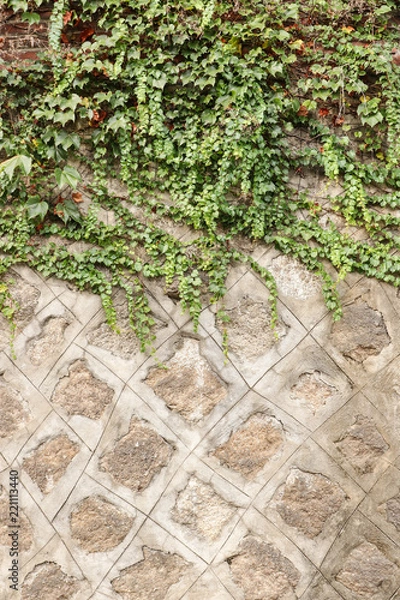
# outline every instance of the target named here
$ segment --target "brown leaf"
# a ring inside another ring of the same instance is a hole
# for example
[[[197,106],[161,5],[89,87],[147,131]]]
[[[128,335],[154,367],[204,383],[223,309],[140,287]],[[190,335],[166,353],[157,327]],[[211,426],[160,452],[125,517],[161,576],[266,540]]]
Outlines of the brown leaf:
[[[72,11],[68,11],[64,14],[63,19],[64,26],[68,24],[71,21],[72,17]]]
[[[72,194],[72,198],[75,203],[82,203],[84,201],[81,193],[79,192],[73,192]]]

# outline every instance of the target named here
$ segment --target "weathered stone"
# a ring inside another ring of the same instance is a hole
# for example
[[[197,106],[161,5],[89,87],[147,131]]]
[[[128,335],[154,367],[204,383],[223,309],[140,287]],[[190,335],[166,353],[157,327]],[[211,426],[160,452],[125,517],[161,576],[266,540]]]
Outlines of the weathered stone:
[[[79,360],[74,363],[69,370],[68,376],[61,379],[55,390],[52,398],[52,402],[61,405],[69,415],[82,415],[89,418],[95,419],[99,419],[112,400],[114,395],[114,390],[104,382],[94,377],[87,367],[84,361]]]
[[[66,434],[61,434],[40,444],[31,455],[23,460],[22,468],[27,472],[30,477],[38,486],[42,493],[49,493],[52,489],[65,473],[70,463],[79,451],[79,445],[71,441]]]
[[[13,320],[17,327],[17,331],[22,330],[30,321],[33,317],[40,295],[39,290],[30,284],[16,273],[11,276],[7,277],[5,281],[9,288],[10,298],[9,304],[15,309]],[[0,350],[5,348],[9,344],[11,336],[10,326],[4,316],[0,313]]]
[[[99,465],[100,469],[109,473],[117,482],[128,487],[134,491],[143,491],[149,486],[153,479],[168,463],[173,452],[173,447],[162,438],[152,427],[136,418],[132,418],[128,433],[118,440],[114,448],[101,457]]]
[[[314,415],[331,399],[338,390],[333,386],[326,383],[322,378],[322,374],[318,371],[314,371],[310,373],[306,372],[301,374],[296,384],[292,386],[290,396],[292,400],[303,402],[310,406],[311,409]]]
[[[209,414],[218,403],[226,397],[227,393],[226,385],[211,369],[207,361],[201,356],[198,341],[190,338],[182,338],[172,359],[167,362],[167,369],[160,367],[150,369],[146,382],[167,405],[170,409],[179,413],[186,419],[193,422],[197,422]]]
[[[64,340],[64,333],[70,322],[64,317],[49,317],[44,323],[42,331],[40,335],[30,341],[28,345],[27,354],[31,363],[37,366],[41,365],[43,361],[45,361],[58,351]]]
[[[222,464],[240,473],[247,478],[254,478],[263,468],[268,461],[278,452],[282,445],[284,440],[284,436],[281,424],[275,419],[263,414],[259,413],[253,415],[236,431],[232,434],[227,442],[216,449],[213,454]]]
[[[178,555],[143,547],[144,558],[139,562],[121,571],[121,575],[112,581],[112,586],[115,592],[121,595],[124,600],[164,600],[170,587],[179,581],[184,574],[188,566],[186,562]]]
[[[362,415],[358,415],[355,421],[335,443],[338,448],[341,452],[349,461],[357,472],[364,474],[373,472],[376,465],[377,459],[390,448],[376,426],[372,419]]]
[[[33,530],[30,522],[19,506],[17,517],[10,506],[10,501],[9,496],[5,489],[0,486],[0,544],[10,548],[11,543],[10,532],[11,518],[17,518],[17,524],[19,527],[18,543],[19,551],[26,552],[31,548],[33,541]]]
[[[271,308],[268,302],[256,301],[252,299],[249,295],[244,295],[237,303],[236,307],[225,310],[230,320],[228,324],[217,318],[216,323],[218,328],[221,332],[226,329],[228,333],[229,343],[230,349],[242,360],[249,360],[258,358],[270,350],[275,344],[280,339],[286,335],[286,327],[279,321],[275,330],[271,328],[272,319]]]
[[[358,299],[352,304],[344,308],[341,320],[333,324],[331,335],[332,342],[346,358],[353,360],[360,364],[370,356],[377,355],[387,346],[389,345],[391,340],[386,327],[382,314],[378,311],[373,309],[364,301]]]
[[[272,260],[270,269],[271,273],[275,277],[279,290],[284,294],[301,300],[305,300],[321,291],[321,283],[317,276],[309,271],[305,266],[295,259],[286,255],[281,255]]]
[[[70,518],[70,524],[72,536],[79,544],[82,548],[88,552],[106,552],[118,546],[124,539],[133,525],[134,520],[130,515],[102,497],[98,496],[93,496],[84,499],[72,512]]]
[[[23,427],[26,422],[30,420],[31,416],[29,409],[29,404],[25,401],[17,390],[12,389],[2,376],[0,376],[0,438],[4,438],[11,437],[19,428]]]
[[[386,504],[386,509],[387,521],[393,524],[396,529],[400,532],[400,494],[388,500]]]
[[[212,486],[201,481],[193,475],[189,480],[186,486],[178,495],[175,506],[172,511],[172,516],[175,521],[187,527],[194,533],[206,539],[211,542],[218,538],[224,527],[235,513],[235,508],[227,503],[216,493]]]
[[[134,355],[139,353],[140,349],[140,345],[138,339],[131,326],[127,301],[124,293],[118,291],[113,296],[113,301],[117,316],[117,332],[106,323],[102,323],[97,327],[88,333],[86,337],[90,344],[99,348],[106,350],[112,354],[127,360],[131,359]],[[154,333],[167,325],[159,319],[152,317],[155,322],[152,329]]]
[[[290,526],[294,527],[308,538],[314,538],[321,533],[327,520],[340,509],[346,497],[340,486],[322,475],[305,472],[299,469],[292,469],[284,484],[278,491],[275,497],[275,506],[282,519]]]
[[[386,598],[388,592],[392,587],[398,571],[396,565],[392,562],[372,543],[365,541],[351,551],[344,562],[343,567],[336,576],[336,580],[342,584],[358,597],[367,598]]]
[[[236,555],[227,560],[235,583],[243,590],[245,600],[297,600],[295,590],[300,578],[300,573],[288,559],[275,547],[271,544],[263,542],[252,536],[248,536],[242,542]]]
[[[22,586],[22,600],[51,600],[77,600],[77,596],[80,586],[78,580],[74,577],[69,576],[64,573],[59,565],[53,562],[47,562],[37,565],[26,577]]]

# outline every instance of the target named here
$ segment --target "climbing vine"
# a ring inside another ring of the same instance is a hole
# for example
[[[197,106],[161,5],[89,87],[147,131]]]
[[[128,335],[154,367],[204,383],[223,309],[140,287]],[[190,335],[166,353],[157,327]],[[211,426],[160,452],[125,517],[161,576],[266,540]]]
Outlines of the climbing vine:
[[[196,327],[204,302],[216,302],[224,296],[226,276],[233,262],[246,261],[268,287],[276,321],[276,287],[272,276],[242,251],[238,236],[266,242],[295,257],[322,278],[325,301],[336,319],[341,313],[336,283],[352,270],[399,286],[400,282],[400,220],[396,212],[400,204],[400,69],[391,58],[399,36],[400,12],[393,0],[308,0],[288,2],[277,0],[57,0],[52,5],[47,48],[32,62],[0,62],[0,204],[0,250],[4,258],[2,272],[17,263],[29,263],[45,276],[54,275],[100,295],[110,325],[117,327],[111,292],[118,286],[126,292],[132,326],[144,347],[152,341],[152,318],[146,295],[146,279],[161,279],[166,290],[175,282],[182,307],[188,310]],[[312,170],[341,185],[342,192],[321,205],[293,185],[293,177]],[[5,7],[30,23],[39,23],[42,0],[8,0]],[[10,319],[13,311],[5,282],[0,286],[0,310]],[[112,193],[109,182],[117,178],[128,192],[123,198]],[[187,241],[171,232],[184,225],[196,233]],[[101,220],[102,210],[113,216],[112,226]],[[364,230],[359,240],[350,234],[351,226]],[[320,217],[337,214],[344,226]],[[83,242],[81,252],[74,251],[73,241]],[[82,209],[84,196],[90,198],[90,207]],[[327,265],[335,266],[336,279]],[[175,226],[162,228],[163,221]]]

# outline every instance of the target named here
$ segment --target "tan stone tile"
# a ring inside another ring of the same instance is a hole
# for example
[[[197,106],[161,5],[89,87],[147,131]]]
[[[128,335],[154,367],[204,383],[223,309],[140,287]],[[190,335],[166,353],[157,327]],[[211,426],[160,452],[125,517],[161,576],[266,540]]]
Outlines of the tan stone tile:
[[[198,335],[194,336],[186,328],[170,339],[157,352],[157,363],[153,357],[141,367],[128,383],[129,387],[142,397],[188,447],[193,448],[222,416],[245,394],[248,388],[243,380],[231,364],[225,363],[223,354],[215,341],[200,327]]]
[[[334,324],[329,316],[325,317],[313,330],[312,335],[331,357],[359,387],[363,386],[370,378],[381,370],[390,361],[399,354],[400,346],[398,331],[398,318],[382,287],[377,281],[363,278],[342,298],[343,304],[343,317]]]
[[[261,257],[257,262],[266,269],[274,276],[277,286],[279,298],[284,305],[291,311],[308,331],[314,326],[329,312],[323,299],[321,279],[316,275],[310,271],[298,260],[283,254],[273,248]],[[312,304],[312,310],[309,309]]]
[[[90,451],[84,443],[76,435],[60,417],[53,413],[42,423],[40,428],[29,440],[15,463],[20,471],[20,478],[35,501],[39,505],[47,517],[51,521],[70,493],[85,468],[90,456]]]
[[[399,439],[400,433],[400,357],[398,356],[378,373],[363,389],[363,393],[377,409],[386,417],[388,426],[394,435]]]
[[[312,563],[319,567],[333,542],[343,526],[365,495],[364,491],[354,483],[350,477],[313,441],[307,440],[272,478],[258,496],[254,504],[277,528],[300,548]]]
[[[41,600],[53,600],[62,593],[69,599],[89,600],[93,590],[64,544],[62,539],[56,534],[45,547],[28,562],[21,570],[20,584],[23,600],[36,600],[39,588]]]
[[[268,290],[256,275],[247,272],[229,291],[221,302],[225,312],[230,317],[230,322],[224,324],[217,316],[214,336],[219,346],[223,347],[223,333],[226,329],[229,352],[229,358],[249,385],[254,385],[259,378],[270,368],[295,347],[306,334],[306,330],[287,308],[278,299],[278,322],[274,332],[271,327],[271,309]],[[217,305],[216,310],[221,307]]]
[[[331,584],[345,600],[359,600],[372,597],[377,600],[388,600],[400,584],[400,564],[398,547],[377,528],[357,511],[352,517],[341,534],[336,540],[321,567],[322,573]]]
[[[13,530],[13,526],[18,526],[18,558],[21,568],[46,545],[53,536],[55,532],[52,526],[38,506],[34,501],[23,484],[19,481],[16,488],[10,488],[10,468],[8,468],[0,474],[0,548],[5,551],[0,553],[0,563],[6,568],[1,571],[6,573],[10,565],[10,558],[9,554],[10,544],[10,538],[8,534]],[[9,495],[10,489],[16,489],[19,493],[13,496],[15,499],[15,505],[18,504],[18,514],[15,518],[15,509],[12,513],[12,517],[16,519],[15,523],[11,521]]]
[[[82,328],[82,326],[59,300],[54,300],[41,311],[18,338],[15,344],[16,361],[14,361],[17,367],[31,380],[33,384],[39,386]]]
[[[37,389],[21,372],[3,352],[0,357],[0,450],[7,461],[11,464],[25,443],[46,417],[51,412],[51,408],[46,399]]]
[[[106,323],[103,308],[91,319],[86,320],[86,326],[75,342],[102,363],[123,381],[127,381],[142,363],[147,360],[152,351],[150,347],[143,354],[140,350],[140,343],[130,325],[126,304],[122,292],[117,292],[114,299],[117,312],[117,324],[119,332],[115,331]],[[176,331],[176,327],[171,317],[149,293],[148,297],[152,315],[155,321],[153,332],[156,337],[151,346],[157,348]]]
[[[352,384],[343,372],[322,348],[315,341],[311,336],[307,336],[297,347],[266,373],[253,389],[273,402],[304,425],[307,429],[314,430],[342,406],[351,396],[353,392]]]
[[[286,413],[260,395],[250,391],[220,420],[195,450],[195,454],[211,468],[250,497],[254,497],[268,479],[279,469],[298,446],[303,442],[307,435],[306,429]]]
[[[185,596],[185,592],[196,582],[207,566],[203,561],[169,533],[155,523],[148,519],[108,575],[98,590],[113,597],[131,600],[179,600]]]
[[[245,514],[224,546],[213,561],[213,571],[235,600],[263,598],[263,600],[273,600],[277,598],[300,598],[314,577],[316,572],[315,568],[291,541],[287,538],[271,523],[266,519],[254,508],[250,508]]]
[[[393,462],[398,451],[397,441],[391,432],[386,420],[360,392],[318,429],[312,437],[365,491],[369,491],[389,465]]]
[[[89,475],[105,487],[113,491],[133,505],[148,514],[164,490],[171,478],[189,452],[171,430],[141,399],[127,387],[120,398],[102,438],[86,470]]]
[[[360,506],[360,511],[378,527],[400,547],[400,470],[390,466],[382,475]]]
[[[249,502],[249,498],[236,488],[216,474],[203,463],[192,455],[183,464],[170,483],[161,499],[155,507],[151,515],[154,520],[167,529],[183,543],[207,562],[211,561],[223,543],[231,533]]]
[[[50,372],[40,387],[41,391],[49,401],[54,410],[62,417],[91,450],[95,449],[123,388],[123,382],[111,371],[90,354],[86,352],[73,343],[66,351]]]
[[[84,474],[52,523],[85,577],[94,587],[98,585],[135,536],[145,519],[144,515],[136,510],[129,504]]]

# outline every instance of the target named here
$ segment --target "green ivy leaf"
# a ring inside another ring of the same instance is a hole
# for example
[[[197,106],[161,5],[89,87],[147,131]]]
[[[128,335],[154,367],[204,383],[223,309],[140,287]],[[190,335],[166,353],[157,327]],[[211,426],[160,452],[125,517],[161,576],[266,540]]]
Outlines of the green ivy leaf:
[[[55,175],[57,183],[60,187],[67,185],[75,189],[80,181],[81,181],[81,177],[78,171],[73,167],[67,165],[64,169],[56,168],[55,171]]]

